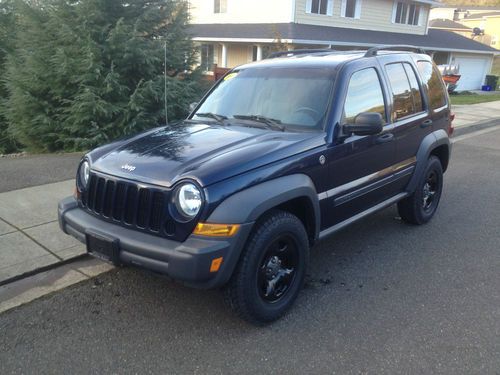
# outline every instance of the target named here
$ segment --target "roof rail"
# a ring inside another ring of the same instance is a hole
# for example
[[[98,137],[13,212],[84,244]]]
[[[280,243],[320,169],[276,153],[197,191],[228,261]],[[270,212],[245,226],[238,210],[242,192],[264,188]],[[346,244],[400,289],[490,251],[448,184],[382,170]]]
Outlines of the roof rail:
[[[415,52],[423,54],[426,54],[426,51],[422,48],[410,45],[379,45],[381,46],[376,46],[367,50],[366,54],[365,52],[365,57],[370,57],[377,56],[377,55],[379,51],[388,50],[406,50]]]
[[[317,53],[321,53],[334,52],[334,50],[330,48],[326,48],[322,49],[301,49],[295,50],[281,51],[275,52],[269,55],[267,58],[268,59],[276,58],[281,57],[290,57],[298,55],[304,55]]]

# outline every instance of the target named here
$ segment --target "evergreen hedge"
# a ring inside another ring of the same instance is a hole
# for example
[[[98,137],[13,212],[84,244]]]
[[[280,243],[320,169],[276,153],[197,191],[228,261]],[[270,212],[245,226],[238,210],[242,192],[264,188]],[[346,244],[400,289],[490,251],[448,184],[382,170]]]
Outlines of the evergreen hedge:
[[[197,53],[188,34],[188,13],[186,2],[173,0],[152,1],[140,0],[46,0],[33,2],[17,1],[14,8],[16,34],[12,35],[13,47],[5,58],[2,81],[5,93],[1,110],[4,120],[0,119],[0,130],[32,151],[50,152],[88,149],[111,140],[165,123],[164,96],[164,68],[167,74],[168,119],[173,120],[185,116],[190,103],[197,100],[200,94],[200,73],[192,71]],[[164,46],[166,42],[166,63],[164,67]],[[5,133],[5,121],[9,127]]]

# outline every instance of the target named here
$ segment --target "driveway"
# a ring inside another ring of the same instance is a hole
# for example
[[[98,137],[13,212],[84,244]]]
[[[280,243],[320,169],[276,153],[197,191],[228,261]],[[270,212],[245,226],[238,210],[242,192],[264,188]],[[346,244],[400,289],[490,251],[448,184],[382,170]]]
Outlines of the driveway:
[[[0,315],[0,373],[201,373],[287,373],[294,374],[315,373],[334,374],[397,373],[498,374],[500,367],[500,197],[500,130],[473,137],[463,137],[454,146],[452,162],[446,175],[443,199],[437,215],[428,225],[418,227],[403,224],[393,207],[357,223],[314,247],[306,286],[293,309],[284,319],[264,328],[251,327],[236,318],[223,306],[220,292],[191,290],[160,277],[133,268],[121,268],[73,286]]]

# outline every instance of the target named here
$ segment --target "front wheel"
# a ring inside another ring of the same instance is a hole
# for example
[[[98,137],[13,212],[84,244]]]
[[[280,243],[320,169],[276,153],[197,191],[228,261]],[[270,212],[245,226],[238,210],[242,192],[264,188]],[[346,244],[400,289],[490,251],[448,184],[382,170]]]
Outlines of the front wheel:
[[[229,283],[224,290],[225,300],[234,311],[243,319],[254,324],[261,324],[271,322],[282,316],[291,306],[295,300],[303,284],[309,257],[309,247],[307,234],[301,221],[295,216],[287,212],[274,210],[260,220],[248,240],[238,265]]]
[[[420,225],[426,223],[432,218],[436,211],[440,200],[443,184],[443,172],[440,160],[435,156],[430,156],[425,170],[415,192],[410,196],[398,202],[398,212],[403,220],[410,223]]]

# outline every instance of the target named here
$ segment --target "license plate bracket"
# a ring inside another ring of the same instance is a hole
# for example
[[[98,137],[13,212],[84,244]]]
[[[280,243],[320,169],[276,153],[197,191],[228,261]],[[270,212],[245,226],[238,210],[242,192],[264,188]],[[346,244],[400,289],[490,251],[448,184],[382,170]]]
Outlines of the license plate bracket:
[[[119,254],[120,250],[119,245],[119,240],[115,238],[98,233],[92,232],[86,232],[86,240],[87,252],[91,255],[105,261],[110,262],[116,265],[120,264],[119,258]]]

